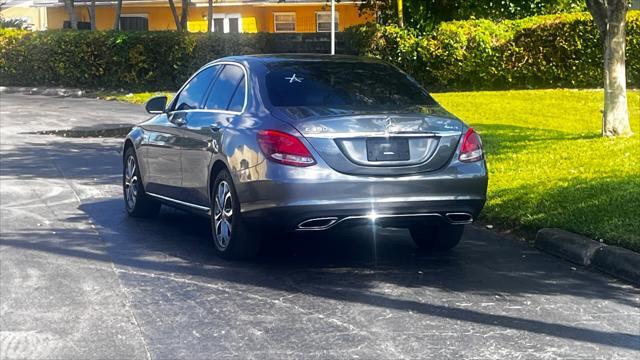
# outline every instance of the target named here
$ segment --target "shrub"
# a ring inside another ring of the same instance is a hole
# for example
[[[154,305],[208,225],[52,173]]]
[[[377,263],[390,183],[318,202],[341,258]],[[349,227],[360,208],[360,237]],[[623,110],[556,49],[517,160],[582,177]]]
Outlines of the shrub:
[[[358,54],[376,57],[393,63],[409,72],[413,76],[433,88],[478,89],[566,87],[596,87],[602,85],[602,52],[598,31],[589,14],[585,13],[574,13],[534,17],[518,20],[498,22],[483,20],[455,21],[440,24],[433,32],[420,36],[411,31],[393,26],[365,25],[348,29],[345,41],[349,48],[358,49]],[[636,88],[640,83],[640,11],[633,11],[628,13],[627,42],[627,71],[628,83]]]
[[[409,29],[369,24],[353,27],[340,35],[338,46],[350,53],[376,57],[397,65],[431,88],[470,89],[569,87],[596,87],[602,85],[602,52],[597,28],[587,12],[533,17],[519,20],[496,22],[485,20],[473,20],[442,23],[433,31],[423,35]],[[207,62],[228,55],[290,51],[316,52],[330,46],[324,34],[194,34],[165,31],[146,32],[80,31],[61,30],[41,32],[30,32],[13,29],[0,29],[0,85],[76,86],[86,88],[141,90],[175,89],[194,71]],[[640,11],[633,11],[628,14],[627,41],[627,75],[630,86],[640,86]]]
[[[142,32],[82,31],[58,30],[42,32],[31,32],[0,29],[0,83],[8,85],[21,85],[74,86],[86,88],[141,90],[176,89],[198,68],[208,62],[227,55],[242,54],[261,52],[264,48],[260,36],[253,34],[192,34],[167,31]]]
[[[21,32],[0,30],[0,42],[3,46],[0,52],[0,81],[7,84],[24,85],[49,85],[78,86],[88,88],[126,88],[130,89],[174,87],[186,77],[189,71],[190,55],[195,43],[191,37],[175,32],[108,32],[97,31],[87,32],[73,31]]]

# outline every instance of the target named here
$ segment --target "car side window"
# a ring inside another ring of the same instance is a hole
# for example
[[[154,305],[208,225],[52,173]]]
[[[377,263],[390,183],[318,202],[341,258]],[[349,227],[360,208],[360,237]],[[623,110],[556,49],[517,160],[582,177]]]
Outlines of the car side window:
[[[245,87],[244,74],[238,84],[236,88],[233,96],[227,108],[227,110],[231,111],[238,112],[242,111],[244,105],[245,99]]]
[[[223,110],[227,110],[229,107],[238,88],[240,83],[244,84],[244,71],[239,65],[225,65],[212,87],[205,105],[205,109]],[[244,102],[244,88],[242,91],[242,101],[239,106],[240,110],[232,110],[235,111],[239,111],[242,109]]]
[[[178,96],[174,107],[174,111],[180,111],[184,110],[197,109],[202,107],[204,97],[209,86],[218,70],[219,66],[212,66],[203,70],[194,77],[184,88]]]

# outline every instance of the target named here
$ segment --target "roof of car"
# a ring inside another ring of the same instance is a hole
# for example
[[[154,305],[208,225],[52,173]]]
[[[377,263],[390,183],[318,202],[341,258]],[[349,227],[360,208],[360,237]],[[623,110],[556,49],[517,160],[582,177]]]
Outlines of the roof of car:
[[[261,54],[259,55],[247,55],[226,57],[220,60],[237,61],[251,63],[256,62],[265,64],[281,62],[296,61],[315,61],[344,62],[380,62],[378,60],[371,58],[347,55],[312,54]]]

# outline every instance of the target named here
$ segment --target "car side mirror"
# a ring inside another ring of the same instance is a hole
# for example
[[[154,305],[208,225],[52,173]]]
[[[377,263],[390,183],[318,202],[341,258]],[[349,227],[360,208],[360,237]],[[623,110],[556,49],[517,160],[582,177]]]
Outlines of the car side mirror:
[[[159,114],[164,113],[166,108],[167,102],[167,97],[163,95],[159,95],[161,96],[155,96],[149,99],[145,104],[145,108],[148,113],[153,114]]]

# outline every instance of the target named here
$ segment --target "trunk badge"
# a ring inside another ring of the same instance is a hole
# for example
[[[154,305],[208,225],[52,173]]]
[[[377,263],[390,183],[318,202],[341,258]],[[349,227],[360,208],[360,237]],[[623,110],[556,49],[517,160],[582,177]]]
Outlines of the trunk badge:
[[[384,120],[385,124],[385,131],[388,132],[394,132],[395,130],[395,128],[391,117],[387,116]]]

